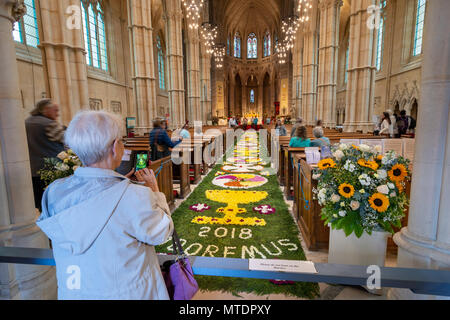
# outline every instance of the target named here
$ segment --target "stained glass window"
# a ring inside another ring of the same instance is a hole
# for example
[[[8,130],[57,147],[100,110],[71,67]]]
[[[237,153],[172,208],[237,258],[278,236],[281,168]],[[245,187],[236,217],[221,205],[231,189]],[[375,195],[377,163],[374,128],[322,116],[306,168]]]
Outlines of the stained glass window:
[[[234,41],[234,57],[239,58],[241,58],[241,38],[239,33],[238,32],[235,34]]]
[[[271,54],[271,40],[270,33],[268,32],[266,32],[266,34],[264,38],[264,57],[270,56]]]
[[[247,58],[250,59],[256,59],[257,57],[257,39],[255,34],[254,33],[250,33],[248,37],[247,50]]]
[[[159,84],[160,89],[165,90],[165,72],[164,59],[164,55],[161,43],[161,40],[158,34],[157,39],[157,48],[158,64]]]
[[[426,4],[426,0],[417,0],[416,26],[415,27],[414,47],[413,54],[415,56],[420,55],[422,52],[423,33],[425,14]]]
[[[108,62],[105,25],[104,14],[100,1],[95,5],[86,1],[82,1],[81,7],[82,11],[83,31],[84,35],[85,47],[87,52],[86,59],[86,63],[91,66],[107,71],[108,71]]]
[[[27,12],[22,19],[14,24],[13,30],[12,34],[15,41],[23,43],[29,46],[36,47],[36,49],[39,44],[39,37],[37,21],[36,13],[35,0],[25,0],[24,3],[27,8]]]
[[[274,53],[276,53],[278,42],[278,38],[277,34],[275,34],[274,39]]]
[[[250,92],[250,103],[253,104],[255,103],[255,94],[254,89],[251,89]]]
[[[230,55],[230,38],[228,35],[227,42],[227,55]]]
[[[384,44],[385,24],[385,18],[383,15],[380,20],[380,24],[378,29],[377,38],[377,42],[376,61],[376,65],[377,71],[381,70],[382,66],[384,50]],[[382,14],[386,6],[386,0],[382,1],[381,0],[380,6]]]

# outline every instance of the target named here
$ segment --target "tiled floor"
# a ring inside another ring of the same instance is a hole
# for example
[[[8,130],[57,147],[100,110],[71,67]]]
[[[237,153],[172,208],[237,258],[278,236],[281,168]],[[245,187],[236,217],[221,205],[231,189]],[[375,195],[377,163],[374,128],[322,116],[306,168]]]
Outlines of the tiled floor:
[[[381,290],[380,295],[377,295],[370,293],[363,288],[358,286],[351,286],[331,285],[323,283],[319,283],[321,297],[317,299],[330,300],[386,300],[387,288]],[[239,294],[240,297],[235,296],[230,293],[215,291],[211,292],[199,291],[196,295],[193,300],[303,300],[305,299],[279,294],[274,294],[259,296],[254,294],[244,293]],[[308,251],[299,231],[300,236],[299,237],[308,260],[319,263],[327,263],[328,259],[328,255],[327,251]],[[386,258],[386,266],[391,267],[396,267],[396,255],[389,254]],[[176,199],[175,203],[175,207],[178,207],[185,199]],[[291,212],[293,202],[285,200]],[[191,185],[191,190],[195,189],[196,185]]]

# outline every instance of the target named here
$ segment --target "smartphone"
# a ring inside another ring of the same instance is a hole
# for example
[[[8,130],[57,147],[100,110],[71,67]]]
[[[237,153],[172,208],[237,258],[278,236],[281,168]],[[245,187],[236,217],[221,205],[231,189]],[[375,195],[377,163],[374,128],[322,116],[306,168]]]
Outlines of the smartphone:
[[[148,153],[137,153],[136,156],[136,163],[135,170],[136,172],[143,169],[147,168],[148,164]]]

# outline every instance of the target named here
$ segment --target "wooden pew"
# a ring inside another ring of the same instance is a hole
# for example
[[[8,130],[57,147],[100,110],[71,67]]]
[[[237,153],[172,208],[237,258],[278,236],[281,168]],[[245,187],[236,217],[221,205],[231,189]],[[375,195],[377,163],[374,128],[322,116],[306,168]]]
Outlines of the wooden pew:
[[[293,158],[291,158],[293,155],[298,153],[303,154],[305,153],[305,148],[299,148],[283,147],[282,151],[284,164],[283,166],[284,172],[283,177],[284,175],[284,188],[285,186],[284,192],[286,199],[291,200],[293,200],[293,196],[291,194],[291,188],[293,185],[293,173],[294,175],[293,166]]]
[[[184,160],[185,156],[189,156],[193,149],[191,148],[183,148],[178,146],[174,148],[174,151],[178,152],[181,159],[181,164],[177,165],[178,164],[173,163],[173,175],[174,181],[178,180],[180,183],[180,198],[184,199],[191,192],[190,183],[189,162]]]
[[[153,170],[156,174],[160,168],[159,175],[158,173],[157,180],[159,189],[166,197],[167,202],[171,211],[174,209],[174,204],[173,183],[167,183],[168,181],[173,182],[173,178],[172,163],[170,155],[169,157],[163,158],[159,160],[152,162],[149,168]],[[162,163],[163,165],[162,169],[160,169]]]

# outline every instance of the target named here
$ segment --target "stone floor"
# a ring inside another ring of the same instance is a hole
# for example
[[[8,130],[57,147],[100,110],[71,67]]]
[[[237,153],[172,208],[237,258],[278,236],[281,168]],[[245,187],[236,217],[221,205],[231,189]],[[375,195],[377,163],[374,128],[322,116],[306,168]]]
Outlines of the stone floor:
[[[331,285],[323,283],[319,283],[321,297],[317,299],[324,300],[387,300],[387,288],[385,288],[377,295],[370,293],[360,286]],[[303,300],[305,299],[279,294],[274,294],[259,296],[254,294],[244,293],[239,294],[240,297],[235,296],[230,293],[215,291],[211,292],[199,291],[193,299],[194,300]],[[319,263],[327,263],[328,259],[328,253],[326,250],[320,251],[308,251],[299,230],[299,237],[303,249],[308,260]],[[396,255],[392,254],[388,254],[386,258],[386,266],[395,268],[397,259]],[[292,209],[293,201],[285,200],[292,215]],[[176,209],[185,199],[176,199],[175,204]],[[174,189],[179,191],[179,185],[174,185]],[[191,190],[193,191],[197,185],[191,185]],[[203,181],[205,176],[201,176]]]

